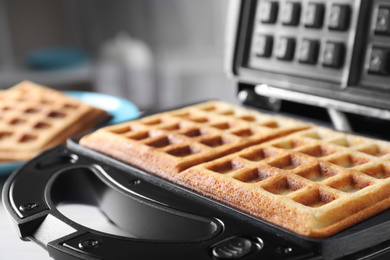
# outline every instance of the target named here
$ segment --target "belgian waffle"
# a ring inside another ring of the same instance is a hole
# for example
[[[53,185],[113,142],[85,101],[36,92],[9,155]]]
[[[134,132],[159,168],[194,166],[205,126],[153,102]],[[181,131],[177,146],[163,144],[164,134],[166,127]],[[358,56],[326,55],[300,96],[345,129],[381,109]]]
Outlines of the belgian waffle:
[[[277,116],[271,116],[225,103],[212,101],[158,114],[100,129],[91,135],[83,138],[80,143],[93,149],[101,151],[126,162],[135,165],[169,179],[172,179],[174,175],[190,167],[239,150],[247,146],[260,143],[293,132],[308,128],[309,124]]]
[[[56,145],[63,143],[67,137],[90,128],[108,118],[109,115],[103,110],[89,106],[60,92],[28,81],[24,81],[9,89],[0,92],[0,162],[17,161],[30,159],[44,150]]]
[[[222,102],[211,101],[177,110],[150,116],[137,120],[101,129],[81,139],[81,144],[134,165],[257,217],[301,235],[314,238],[322,238],[327,237],[390,207],[390,143],[343,133],[283,117],[264,114]]]
[[[382,211],[390,206],[390,144],[383,142],[341,133],[318,127],[245,149],[237,153],[203,164],[195,166],[179,174],[176,178],[176,182],[263,219],[305,236],[316,238],[327,237]]]

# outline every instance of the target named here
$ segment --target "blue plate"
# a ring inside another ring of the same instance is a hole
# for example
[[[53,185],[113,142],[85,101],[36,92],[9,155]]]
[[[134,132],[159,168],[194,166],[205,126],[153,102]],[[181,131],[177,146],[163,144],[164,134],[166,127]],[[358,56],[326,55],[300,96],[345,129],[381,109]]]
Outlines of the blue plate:
[[[66,91],[64,92],[78,99],[87,104],[103,109],[112,115],[112,119],[106,123],[108,125],[115,124],[137,118],[139,115],[139,111],[137,107],[131,102],[122,98],[112,96],[98,93],[78,91]],[[0,176],[9,174],[19,167],[24,163],[22,162],[13,162],[11,163],[0,163]]]
[[[6,163],[0,164],[0,176],[5,175],[7,175],[14,171],[14,170],[19,167],[24,163],[22,162],[13,162],[11,163]]]
[[[114,117],[106,124],[114,124],[126,121],[137,118],[139,115],[139,111],[137,107],[131,102],[125,99],[104,94],[99,93],[76,91],[66,91],[64,92],[92,106],[98,107],[110,113]]]

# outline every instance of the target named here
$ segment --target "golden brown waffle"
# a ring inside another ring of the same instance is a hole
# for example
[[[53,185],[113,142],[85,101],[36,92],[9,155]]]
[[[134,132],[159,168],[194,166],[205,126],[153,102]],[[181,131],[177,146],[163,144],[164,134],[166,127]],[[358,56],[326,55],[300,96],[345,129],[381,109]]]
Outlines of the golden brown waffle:
[[[323,128],[317,127],[278,139],[245,149],[237,153],[204,164],[198,165],[178,175],[175,181],[192,189],[258,217],[302,235],[315,238],[324,238],[374,215],[390,207],[390,148],[390,144],[385,142],[342,133]]]
[[[0,162],[27,160],[33,157],[44,150],[56,145],[63,143],[67,137],[90,128],[108,118],[108,114],[104,111],[100,109],[92,107],[77,100],[69,97],[61,92],[42,86],[33,83],[28,81],[25,81],[9,89],[0,92]]]
[[[318,238],[327,237],[390,207],[390,143],[346,134],[279,116],[266,115],[258,112],[220,102],[211,101],[177,110],[159,114],[101,129],[82,139],[81,144],[136,166],[255,216],[304,236]]]
[[[221,102],[210,101],[180,109],[150,116],[101,129],[90,136],[86,136],[81,140],[81,144],[102,152],[129,163],[135,165],[164,177],[170,179],[176,174],[190,167],[239,150],[247,146],[260,143],[289,133],[308,128],[309,124],[277,116],[271,116],[225,103]]]

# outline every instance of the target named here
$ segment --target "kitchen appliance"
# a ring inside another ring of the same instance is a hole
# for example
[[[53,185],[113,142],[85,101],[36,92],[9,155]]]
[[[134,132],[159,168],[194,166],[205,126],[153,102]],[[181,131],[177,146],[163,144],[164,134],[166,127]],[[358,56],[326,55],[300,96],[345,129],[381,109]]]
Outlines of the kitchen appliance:
[[[59,146],[42,154],[29,162],[12,174],[3,188],[3,201],[22,239],[31,240],[44,247],[54,259],[269,259],[387,259],[390,255],[390,209],[326,239],[311,239],[302,237],[197,194],[143,171],[78,145],[79,135],[68,140],[67,146]],[[301,116],[311,116],[318,122],[326,124],[328,117],[338,130],[355,131],[382,136],[381,130],[388,125],[390,103],[385,102],[389,99],[390,68],[388,64],[390,48],[390,3],[386,1],[322,0],[234,0],[230,3],[228,19],[226,65],[230,77],[237,82],[238,98],[245,104],[282,113],[297,113]],[[128,235],[114,235],[95,230],[72,220],[60,212],[60,205],[74,203],[92,205],[99,208],[107,218]]]

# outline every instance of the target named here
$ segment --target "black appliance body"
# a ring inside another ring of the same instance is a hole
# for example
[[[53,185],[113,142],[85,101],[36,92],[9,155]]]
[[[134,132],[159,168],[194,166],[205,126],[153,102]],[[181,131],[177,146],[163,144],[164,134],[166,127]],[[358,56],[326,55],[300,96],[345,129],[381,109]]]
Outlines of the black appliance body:
[[[387,259],[390,255],[390,209],[326,239],[313,239],[305,238],[190,191],[139,169],[78,145],[79,136],[68,140],[67,145],[55,147],[28,162],[12,174],[3,188],[3,202],[22,239],[33,241],[46,249],[51,257],[58,260],[87,259],[289,259]],[[228,76],[237,83],[237,96],[242,103],[275,113],[300,113],[299,108],[312,107],[311,116],[317,121],[324,115],[314,113],[323,110],[336,129],[344,131],[356,131],[355,119],[369,121],[374,127],[364,129],[364,133],[377,134],[377,126],[387,126],[390,116],[389,90],[390,82],[390,2],[382,0],[231,0],[228,14],[226,38],[226,68]],[[122,234],[105,233],[78,223],[63,214],[59,207],[65,204],[82,204],[97,207],[111,223],[122,230]]]

